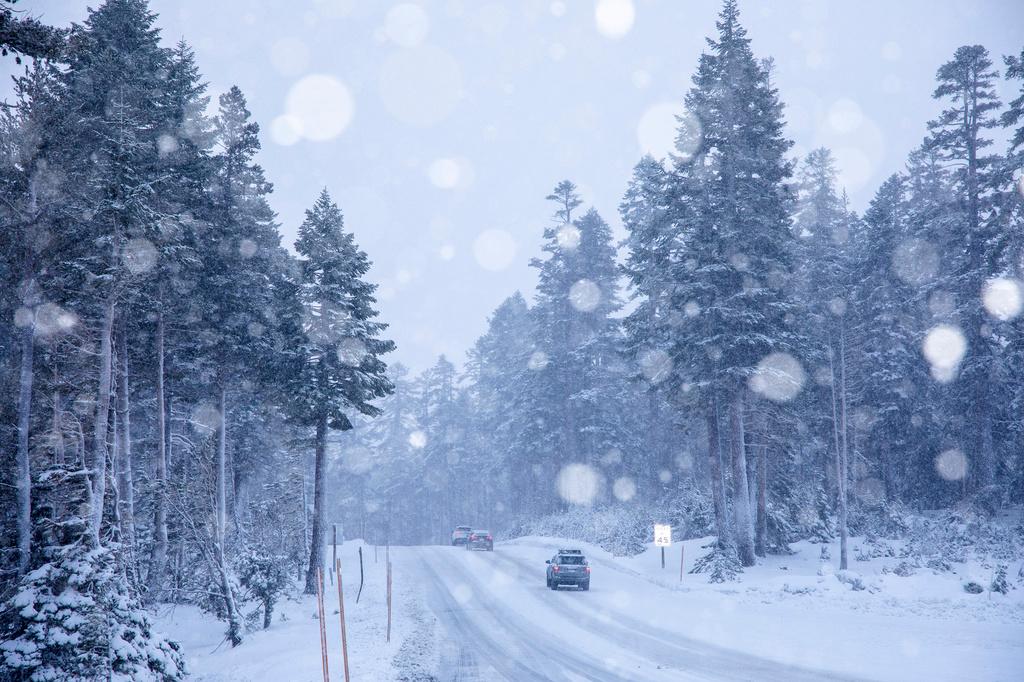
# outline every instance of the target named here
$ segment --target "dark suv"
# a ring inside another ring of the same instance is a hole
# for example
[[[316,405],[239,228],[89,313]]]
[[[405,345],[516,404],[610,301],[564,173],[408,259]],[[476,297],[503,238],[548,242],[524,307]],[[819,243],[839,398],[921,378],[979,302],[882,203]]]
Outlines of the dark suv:
[[[465,544],[467,550],[480,549],[487,551],[493,551],[493,536],[489,530],[479,529],[470,532]]]
[[[562,549],[551,559],[547,560],[546,579],[547,587],[556,591],[560,585],[574,585],[584,591],[589,590],[590,584],[591,569],[581,550],[575,549]]]

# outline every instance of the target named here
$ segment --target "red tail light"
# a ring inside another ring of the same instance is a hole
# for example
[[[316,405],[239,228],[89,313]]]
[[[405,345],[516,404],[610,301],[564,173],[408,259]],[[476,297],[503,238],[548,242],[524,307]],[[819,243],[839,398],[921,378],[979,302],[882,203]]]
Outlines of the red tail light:
[[[551,570],[555,573],[559,572],[559,567],[558,565],[554,565]]]
[[[590,574],[591,572],[591,568],[588,566],[587,565],[584,569],[584,570],[586,574]]]
[[[492,537],[493,536],[489,535],[485,537],[488,541],[492,541]]]
[[[471,534],[469,537],[470,540],[474,540],[477,539],[477,536]]]

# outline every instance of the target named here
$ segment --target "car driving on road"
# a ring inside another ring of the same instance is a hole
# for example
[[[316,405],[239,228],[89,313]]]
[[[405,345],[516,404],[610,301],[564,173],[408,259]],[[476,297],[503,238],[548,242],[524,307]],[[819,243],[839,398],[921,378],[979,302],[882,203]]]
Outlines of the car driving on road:
[[[451,542],[452,546],[457,546],[461,544],[465,544],[472,530],[472,526],[458,526],[452,531]]]
[[[488,551],[493,551],[493,537],[490,531],[485,529],[471,530],[466,542],[466,550],[481,549]]]
[[[580,549],[559,549],[552,559],[547,560],[546,579],[547,587],[556,591],[560,585],[574,585],[584,591],[588,591],[590,586],[591,567]]]

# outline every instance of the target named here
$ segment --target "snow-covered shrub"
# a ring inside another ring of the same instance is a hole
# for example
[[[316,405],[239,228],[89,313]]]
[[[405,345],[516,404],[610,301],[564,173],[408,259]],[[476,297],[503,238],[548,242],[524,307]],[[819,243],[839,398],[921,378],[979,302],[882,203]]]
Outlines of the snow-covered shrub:
[[[865,585],[862,578],[858,573],[848,570],[840,570],[835,573],[836,578],[842,583],[850,586],[853,591],[860,591],[866,589]]]
[[[529,534],[553,536],[590,542],[598,545],[617,556],[629,556],[641,553],[649,542],[654,520],[648,508],[638,505],[622,504],[595,509],[581,506],[571,508],[565,512],[551,515],[519,525],[520,534]]]
[[[897,576],[904,577],[908,577],[914,575],[917,567],[913,564],[903,559],[896,567],[893,571]]]
[[[767,532],[766,539],[766,551],[771,554],[793,554],[789,544],[800,539],[796,526],[793,522],[788,508],[769,500],[766,505],[766,528]]]
[[[1006,507],[1008,496],[1008,492],[1003,486],[991,485],[977,491],[970,497],[969,502],[970,507],[973,512],[988,518],[993,518],[1002,509]]]
[[[271,625],[274,606],[281,595],[291,583],[289,574],[287,557],[271,555],[258,550],[248,550],[238,559],[238,574],[242,586],[248,591],[248,595],[260,602],[263,612],[262,628],[267,629]]]
[[[708,493],[700,488],[691,480],[686,480],[652,507],[651,518],[658,517],[680,531],[680,540],[709,536],[715,533],[715,524],[713,503]]]
[[[949,563],[965,562],[969,557],[988,558],[1009,563],[1024,552],[1024,539],[1004,521],[976,512],[970,504],[960,508],[943,511],[935,515],[912,517],[905,547],[901,555],[907,557],[921,557]]]
[[[1007,569],[1006,565],[1000,564],[996,570],[990,585],[990,591],[1005,595],[1009,593],[1010,587],[1009,583],[1007,580]]]
[[[873,559],[895,557],[896,553],[891,544],[881,540],[873,534],[867,534],[864,539],[863,543],[854,548],[855,559],[858,561],[869,561]]]
[[[795,515],[797,536],[801,539],[807,539],[813,542],[829,542],[834,538],[835,532],[833,503],[826,484],[822,479],[820,487],[814,489],[806,488],[802,490],[797,500],[797,511]]]
[[[928,559],[925,563],[926,567],[937,573],[947,573],[952,571],[952,565],[947,561],[938,557],[933,557]]]
[[[185,677],[184,661],[176,644],[153,632],[149,617],[127,587],[124,572],[112,549],[107,547],[91,548],[83,541],[52,550],[52,558],[24,576],[0,610],[0,678],[11,682],[43,680],[58,682],[89,679],[129,682],[151,681],[172,682]]]
[[[899,538],[904,536],[909,528],[909,512],[901,502],[884,502],[876,504],[856,504],[851,506],[848,519],[848,527],[850,534],[855,536],[862,535],[870,537],[887,538]]]
[[[970,594],[980,594],[985,590],[978,582],[970,581],[965,583],[963,587],[964,591]]]
[[[723,548],[716,546],[711,552],[698,559],[690,571],[691,574],[707,573],[709,583],[721,583],[737,581],[742,570],[742,566],[738,558],[735,548],[730,546]]]

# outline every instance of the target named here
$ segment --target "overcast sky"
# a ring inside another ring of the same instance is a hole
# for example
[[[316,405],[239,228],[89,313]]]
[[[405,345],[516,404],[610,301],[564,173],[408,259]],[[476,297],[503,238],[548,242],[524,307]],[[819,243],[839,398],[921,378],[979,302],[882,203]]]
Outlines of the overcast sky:
[[[488,314],[517,288],[530,298],[536,277],[527,262],[539,253],[541,233],[552,211],[543,198],[559,179],[571,178],[621,236],[617,208],[633,166],[645,149],[663,155],[672,138],[672,123],[719,9],[718,0],[546,0],[399,2],[352,0],[150,0],[167,45],[183,37],[191,43],[214,97],[237,83],[263,131],[261,161],[276,189],[270,201],[278,213],[285,242],[290,248],[305,210],[325,185],[343,209],[347,226],[373,261],[382,315],[399,347],[390,358],[420,371],[443,352],[458,364],[485,327]],[[938,106],[931,100],[935,70],[962,44],[984,44],[1001,69],[1001,56],[1024,48],[1024,3],[1018,1],[864,0],[853,2],[746,0],[739,7],[757,56],[775,58],[775,80],[787,109],[788,134],[799,153],[823,144],[835,152],[855,209],[864,210],[880,181],[903,165],[907,152],[919,144]],[[59,26],[84,19],[88,3],[75,0],[23,0],[16,6]],[[16,66],[7,58],[1,65],[9,74]]]

